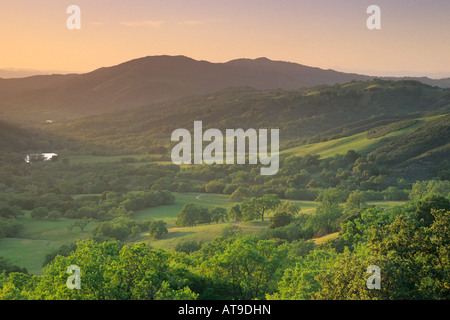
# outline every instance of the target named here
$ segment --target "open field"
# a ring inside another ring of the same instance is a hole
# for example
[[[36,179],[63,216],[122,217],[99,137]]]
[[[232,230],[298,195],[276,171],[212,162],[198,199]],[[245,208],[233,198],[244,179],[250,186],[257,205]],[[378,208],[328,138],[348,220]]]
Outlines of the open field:
[[[79,229],[74,229],[70,231],[66,228],[76,220],[70,219],[61,219],[56,221],[46,220],[32,220],[28,211],[23,217],[17,219],[24,227],[18,238],[6,238],[0,239],[0,255],[13,264],[21,267],[25,267],[30,273],[37,274],[42,274],[42,265],[46,255],[53,252],[59,248],[62,244],[71,242],[78,239],[85,239],[91,236],[93,230],[99,222],[91,222],[82,233]]]
[[[81,239],[89,237],[95,226],[99,223],[95,221],[90,222],[83,232],[76,228],[70,231],[67,228],[77,220],[75,219],[67,219],[63,218],[55,221],[46,219],[44,220],[33,220],[27,212],[24,217],[17,219],[24,227],[21,237],[34,240],[46,240],[60,242],[65,242],[72,241],[79,238]]]
[[[177,216],[185,204],[191,202],[207,208],[220,207],[228,209],[238,203],[238,202],[230,200],[228,195],[214,194],[184,193],[173,193],[177,199],[174,204],[170,206],[165,206],[140,210],[135,212],[135,218],[141,220],[152,220],[156,219],[165,221],[168,225],[168,227],[174,227]],[[315,206],[318,204],[313,201],[291,201],[298,205],[303,213],[314,213]],[[271,218],[270,214],[266,217]]]
[[[19,217],[18,221],[25,227],[17,238],[8,238],[0,239],[0,255],[13,264],[26,268],[32,274],[42,274],[42,265],[46,255],[55,251],[63,244],[70,243],[78,239],[85,239],[90,237],[98,222],[92,221],[82,233],[78,228],[69,231],[67,228],[76,220],[63,218],[55,221],[49,220],[35,220],[30,218],[30,212],[26,211],[23,217]],[[218,207],[229,208],[237,203],[230,200],[228,195],[189,193],[174,193],[176,200],[173,205],[143,209],[135,212],[135,218],[139,220],[162,220],[166,222],[169,230],[169,235],[163,239],[155,240],[150,238],[148,232],[143,232],[138,239],[131,239],[127,242],[145,242],[155,248],[173,249],[178,243],[188,241],[210,241],[221,234],[224,228],[236,222],[230,222],[198,226],[194,227],[179,228],[175,225],[178,214],[184,205],[191,202],[207,208]],[[265,221],[239,222],[238,225],[244,233],[257,233],[269,226],[271,214],[265,215]],[[300,207],[302,213],[314,214],[317,203],[312,201],[293,201]],[[378,201],[371,204],[385,208],[389,208],[403,202]]]
[[[4,257],[9,262],[20,267],[25,267],[29,273],[39,275],[43,274],[43,263],[46,255],[58,249],[62,243],[56,241],[38,240],[19,238],[4,238],[0,240],[0,256]]]
[[[150,238],[148,232],[141,234],[141,237],[132,242],[145,242],[154,248],[159,248],[173,250],[177,244],[190,241],[203,242],[211,241],[222,234],[222,232],[226,227],[231,225],[231,223],[227,223],[221,223],[217,224],[213,223],[209,225],[202,225],[194,227],[174,228],[168,228],[169,234],[162,239],[155,240]],[[261,232],[261,228],[242,227],[241,229],[244,234],[249,234]]]
[[[219,207],[223,207],[227,209],[237,203],[229,200],[229,196],[225,195],[200,194],[196,193],[173,193],[176,199],[174,204],[169,206],[164,206],[139,210],[135,212],[135,218],[139,220],[154,220],[156,219],[165,221],[168,225],[169,228],[174,227],[178,214],[184,205],[191,202],[207,208]]]

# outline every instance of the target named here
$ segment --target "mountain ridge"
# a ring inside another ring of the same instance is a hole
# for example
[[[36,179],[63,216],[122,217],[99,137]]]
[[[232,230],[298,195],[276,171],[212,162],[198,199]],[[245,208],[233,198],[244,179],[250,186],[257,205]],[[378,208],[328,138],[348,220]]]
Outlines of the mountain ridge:
[[[292,90],[320,85],[330,85],[372,79],[368,76],[341,72],[305,66],[297,63],[271,60],[267,58],[247,59],[237,59],[222,63],[215,63],[202,60],[197,60],[181,55],[177,56],[161,55],[143,57],[124,62],[115,66],[99,68],[88,73],[60,75],[43,75],[14,79],[0,79],[0,118],[30,124],[42,123],[48,119],[53,120],[67,119],[117,110],[127,109],[188,96],[214,92],[231,87],[251,87],[259,90],[274,89]]]

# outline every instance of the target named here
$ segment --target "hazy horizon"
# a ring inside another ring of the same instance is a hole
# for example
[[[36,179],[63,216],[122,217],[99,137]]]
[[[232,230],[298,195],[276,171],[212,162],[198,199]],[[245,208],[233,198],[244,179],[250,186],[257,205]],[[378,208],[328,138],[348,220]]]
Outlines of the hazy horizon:
[[[399,71],[391,70],[393,71],[367,70],[360,70],[344,69],[337,67],[323,68],[320,66],[308,65],[308,67],[314,67],[322,69],[331,69],[339,72],[350,73],[378,77],[427,77],[436,80],[450,78],[450,72],[432,73],[424,74],[420,72],[410,71]],[[38,75],[48,75],[57,74],[61,75],[74,74],[82,74],[91,72],[104,67],[112,67],[116,65],[111,65],[107,66],[99,66],[91,70],[40,70],[23,68],[7,67],[0,67],[0,78],[7,79],[21,78]],[[266,58],[275,61],[283,61],[279,59],[271,59],[264,56],[254,58],[238,58],[226,61],[220,61],[214,62],[209,60],[205,60],[214,63],[226,63],[233,60],[240,59],[251,59]],[[283,62],[297,63],[301,65],[306,65],[300,62],[288,61]],[[139,57],[121,62],[122,63],[136,59],[143,58],[145,57]],[[187,57],[199,61],[203,59],[196,59],[191,57]]]
[[[446,30],[450,30],[450,2],[443,0],[430,1],[420,0],[401,0],[395,1],[379,0],[375,3],[381,8],[381,30],[370,30],[365,26],[369,15],[366,11],[373,1],[329,0],[318,1],[306,0],[249,0],[243,1],[197,0],[149,1],[133,0],[125,2],[114,0],[108,2],[80,0],[73,2],[54,0],[45,0],[37,2],[5,0],[0,15],[0,37],[8,49],[0,52],[0,69],[8,68],[42,70],[66,70],[70,73],[86,73],[101,67],[113,66],[139,57],[159,55],[183,55],[195,59],[219,63],[241,58],[251,58],[266,57],[272,60],[292,62],[319,68],[378,76],[425,76],[436,79],[450,76],[450,44]],[[67,6],[77,4],[81,9],[81,30],[69,30],[66,26]]]

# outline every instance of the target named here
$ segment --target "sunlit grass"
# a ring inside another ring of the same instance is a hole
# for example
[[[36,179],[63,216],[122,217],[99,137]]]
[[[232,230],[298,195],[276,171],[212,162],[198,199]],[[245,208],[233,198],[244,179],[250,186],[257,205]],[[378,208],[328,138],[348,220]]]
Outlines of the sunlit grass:
[[[0,256],[4,257],[10,264],[20,266],[21,268],[25,267],[29,273],[36,274],[43,274],[43,265],[45,258],[45,256],[58,248],[61,243],[57,241],[39,240],[16,238],[4,238],[0,240]]]
[[[365,132],[333,140],[305,145],[284,150],[280,154],[287,154],[296,156],[319,155],[323,158],[333,157],[338,154],[344,154],[351,150],[361,153],[367,153],[374,150],[384,144],[383,139],[390,139],[406,135],[412,132],[424,124],[424,122],[429,120],[428,118],[420,119],[420,120],[415,124],[403,129],[398,130],[377,138],[368,139],[367,132]]]
[[[339,236],[339,232],[334,233],[330,234],[329,234],[322,237],[313,239],[314,243],[317,245],[322,244],[327,241],[330,240],[337,238]]]

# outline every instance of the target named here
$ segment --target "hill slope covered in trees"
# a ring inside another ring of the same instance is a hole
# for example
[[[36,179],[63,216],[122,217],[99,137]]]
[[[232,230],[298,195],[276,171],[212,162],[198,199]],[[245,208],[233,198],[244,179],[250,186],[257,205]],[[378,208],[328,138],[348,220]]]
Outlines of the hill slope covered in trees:
[[[115,66],[100,68],[89,73],[60,75],[44,75],[15,79],[0,79],[0,109],[4,118],[25,123],[41,123],[47,120],[58,120],[138,107],[158,102],[171,100],[195,94],[205,94],[233,87],[248,86],[259,90],[274,89],[295,90],[312,86],[341,84],[356,80],[369,80],[375,77],[327,70],[288,62],[270,60],[266,58],[253,59],[239,59],[223,63],[213,63],[205,61],[199,61],[183,56],[150,56],[125,62]],[[426,78],[411,78],[427,84],[448,87],[448,80],[434,80]]]
[[[307,144],[347,137],[369,131],[372,138],[408,127],[417,128],[418,126],[414,119],[433,116],[445,113],[450,109],[450,91],[412,81],[399,81],[370,80],[339,85],[318,87],[291,91],[281,90],[258,90],[246,87],[230,89],[208,94],[188,97],[172,101],[65,122],[59,125],[49,127],[51,132],[97,146],[99,153],[110,151],[122,151],[130,153],[147,153],[157,145],[170,147],[170,135],[176,128],[186,128],[192,132],[194,121],[199,120],[203,121],[203,129],[216,128],[223,130],[231,128],[280,129],[281,149],[287,149]],[[429,137],[434,143],[421,143],[425,148],[422,152],[445,146],[446,119],[431,121],[412,137],[423,136],[425,132],[435,132]],[[394,142],[390,141],[386,148],[394,148]],[[404,152],[403,160],[409,157],[410,153]],[[444,133],[439,139],[435,139],[439,132]],[[421,153],[412,152],[415,158]],[[405,141],[411,140],[408,135]]]

